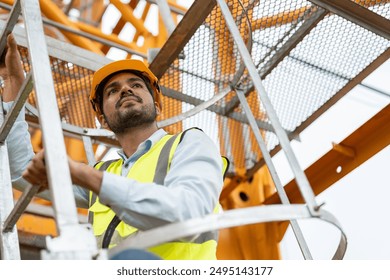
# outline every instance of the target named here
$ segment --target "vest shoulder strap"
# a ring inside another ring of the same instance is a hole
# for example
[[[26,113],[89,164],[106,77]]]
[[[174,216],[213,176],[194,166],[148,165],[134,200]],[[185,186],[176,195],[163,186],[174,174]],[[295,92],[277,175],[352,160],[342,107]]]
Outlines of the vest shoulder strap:
[[[184,136],[189,130],[193,129],[197,129],[203,132],[203,130],[197,127],[193,127],[187,129],[182,132],[171,137],[165,144],[160,154],[155,172],[155,174],[153,182],[157,184],[163,184],[166,176],[168,172],[170,165],[170,161],[171,151],[175,142],[175,140],[179,137],[178,145],[180,144]]]
[[[180,139],[179,143],[181,142],[185,134],[190,130],[195,129],[199,130],[203,132],[204,131],[200,128],[196,127],[193,127],[189,128],[180,133]]]
[[[118,159],[112,159],[110,160],[104,161],[101,166],[99,166],[98,170],[103,171],[107,170],[110,165],[114,162],[118,161]],[[96,166],[101,162],[99,162],[94,165]]]
[[[102,162],[100,161],[99,161],[95,163],[94,168],[96,168],[101,171],[104,171],[108,169],[108,168],[112,163],[117,161],[119,159],[113,159]],[[92,193],[92,197],[89,202],[89,206],[90,208],[95,201],[96,201],[97,196],[93,191]],[[101,163],[102,163],[98,168],[96,167]]]
[[[229,159],[225,156],[221,156],[223,165],[223,171],[222,169],[223,175],[223,179],[225,179],[228,169],[230,165],[230,163]],[[197,129],[203,132],[204,131],[200,128],[196,127],[192,127],[192,128],[187,129],[183,131],[180,135],[180,139],[179,143],[181,142],[184,136],[189,130],[193,129]]]
[[[158,159],[157,164],[155,171],[155,176],[154,174],[153,182],[157,184],[163,184],[165,178],[167,174],[169,166],[169,158],[171,150],[175,141],[180,134],[177,134],[173,136],[166,142],[161,151]]]

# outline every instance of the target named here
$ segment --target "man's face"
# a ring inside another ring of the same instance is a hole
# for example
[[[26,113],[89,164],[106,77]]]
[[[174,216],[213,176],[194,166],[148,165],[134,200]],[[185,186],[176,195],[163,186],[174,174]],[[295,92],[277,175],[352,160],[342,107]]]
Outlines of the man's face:
[[[100,120],[103,126],[108,126],[114,133],[119,134],[125,132],[127,129],[152,123],[155,121],[158,111],[156,111],[157,106],[154,102],[151,94],[148,90],[144,81],[136,75],[132,73],[123,72],[115,75],[108,80],[103,89],[103,115]]]

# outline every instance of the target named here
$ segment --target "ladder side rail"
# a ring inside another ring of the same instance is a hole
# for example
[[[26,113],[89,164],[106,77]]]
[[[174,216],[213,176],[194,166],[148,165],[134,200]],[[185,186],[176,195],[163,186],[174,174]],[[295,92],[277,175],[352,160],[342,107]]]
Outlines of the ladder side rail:
[[[27,98],[32,89],[33,86],[31,73],[29,73],[24,81],[22,85],[11,109],[6,116],[3,122],[0,127],[0,143],[3,143],[8,135]],[[29,186],[23,193],[9,214],[5,219],[6,219],[3,226],[3,232],[11,232],[13,228],[18,220],[25,210],[27,206],[31,201],[33,197],[37,192],[40,186]]]
[[[4,112],[1,95],[0,97],[0,137],[1,135],[0,144],[0,190],[0,258],[8,260],[20,260],[19,240],[16,226],[13,226],[10,230],[6,231],[4,229],[4,221],[14,207],[12,185],[9,162],[8,152],[6,140],[9,130],[5,129],[7,122],[11,128],[16,118],[11,122],[8,113],[7,120],[4,115]],[[12,31],[19,17],[21,9],[20,0],[14,2],[14,4],[0,38],[0,56],[3,56],[7,42],[7,37]],[[11,110],[16,112],[17,110]]]
[[[37,102],[39,109],[40,121],[43,134],[43,141],[45,149],[45,161],[47,168],[49,187],[50,185],[54,207],[57,211],[57,226],[60,231],[63,225],[73,224],[77,223],[76,214],[76,208],[71,188],[71,184],[70,174],[62,132],[52,76],[49,58],[46,48],[46,43],[43,36],[43,31],[39,6],[37,1],[22,1],[22,13],[25,22],[29,53]]]
[[[72,188],[72,184],[61,124],[60,116],[57,104],[53,80],[48,52],[43,29],[43,24],[38,0],[21,0],[21,8],[26,30],[26,34],[29,52],[29,56],[37,102],[39,110],[40,121],[43,137],[45,162],[50,192],[54,210],[57,229],[59,236],[54,238],[47,237],[47,249],[41,252],[42,259],[91,259],[97,255],[97,247],[96,240],[89,225],[79,225],[75,200]]]
[[[280,122],[269,98],[263,86],[256,68],[249,52],[247,49],[245,44],[236,25],[233,17],[225,1],[223,0],[216,0],[220,8],[232,36],[241,55],[241,57],[247,68],[249,74],[253,81],[256,90],[265,108],[272,125],[275,129],[275,133],[286,156],[300,191],[310,211],[313,216],[318,215],[318,211],[319,207],[315,199],[314,193],[307,178],[299,164],[299,163],[293,151],[287,135]]]

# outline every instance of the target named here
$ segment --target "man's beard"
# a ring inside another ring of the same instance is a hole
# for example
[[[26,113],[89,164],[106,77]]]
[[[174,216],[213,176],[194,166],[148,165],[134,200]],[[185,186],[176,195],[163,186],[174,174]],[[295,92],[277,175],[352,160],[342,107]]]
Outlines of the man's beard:
[[[109,128],[116,134],[122,134],[128,129],[149,124],[153,123],[157,116],[156,109],[154,104],[143,104],[139,110],[133,109],[131,108],[124,111],[116,111],[109,120],[107,118],[105,114],[104,117],[106,121]]]

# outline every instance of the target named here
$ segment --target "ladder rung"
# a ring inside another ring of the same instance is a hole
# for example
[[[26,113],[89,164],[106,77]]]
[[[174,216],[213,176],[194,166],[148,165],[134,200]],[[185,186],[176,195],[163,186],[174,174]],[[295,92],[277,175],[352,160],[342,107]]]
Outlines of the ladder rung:
[[[40,186],[34,185],[29,185],[25,190],[22,195],[19,199],[4,223],[3,232],[7,232],[11,231],[20,217],[23,213],[34,196],[38,191],[40,188]]]
[[[3,143],[7,137],[9,132],[11,129],[16,119],[24,105],[27,98],[28,98],[29,94],[32,90],[33,86],[32,77],[31,73],[29,73],[23,83],[15,101],[10,111],[7,115],[3,123],[0,128],[0,143]]]
[[[83,135],[82,138],[84,146],[85,151],[89,165],[92,166],[96,163],[96,160],[94,155],[92,141],[91,142],[91,137]]]
[[[21,10],[20,0],[16,0],[11,11],[5,27],[1,35],[0,40],[0,56],[3,54],[5,47],[7,43],[7,37],[12,31],[18,20]]]

